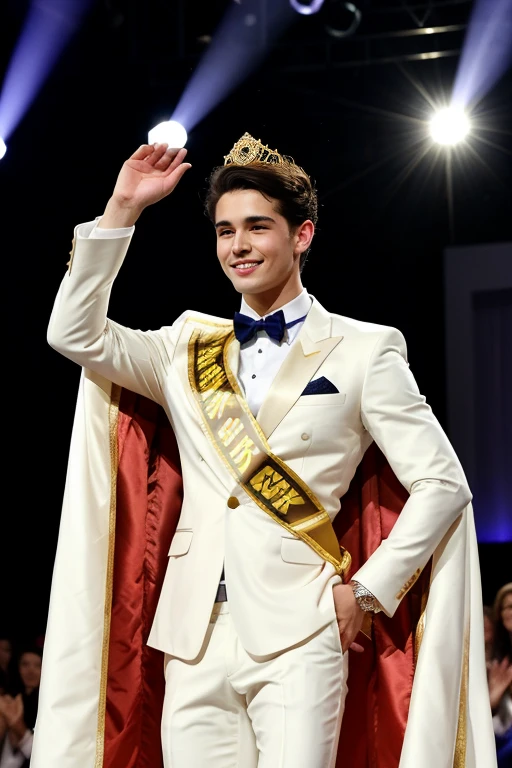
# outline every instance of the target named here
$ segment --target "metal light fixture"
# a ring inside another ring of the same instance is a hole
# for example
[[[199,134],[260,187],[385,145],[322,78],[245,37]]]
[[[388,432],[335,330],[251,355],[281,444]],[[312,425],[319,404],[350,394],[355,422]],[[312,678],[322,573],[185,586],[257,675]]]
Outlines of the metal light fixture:
[[[345,38],[355,33],[361,21],[362,16],[362,12],[354,3],[348,2],[343,2],[340,0],[328,0],[324,10],[326,18],[325,25],[326,31],[332,36],[336,38]]]

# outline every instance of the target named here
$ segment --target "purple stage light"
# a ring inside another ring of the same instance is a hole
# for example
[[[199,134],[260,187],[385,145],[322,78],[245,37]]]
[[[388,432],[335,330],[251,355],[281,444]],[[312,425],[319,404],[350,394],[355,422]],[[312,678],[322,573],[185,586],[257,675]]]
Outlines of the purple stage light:
[[[455,80],[451,105],[464,108],[475,104],[488,92],[509,67],[512,56],[512,0],[475,0],[468,26]]]
[[[245,0],[240,4],[233,2],[215,31],[211,41],[185,89],[172,115],[172,119],[183,125],[188,133],[215,107],[252,72],[264,58],[273,43],[287,25],[291,24],[296,15],[286,1],[263,3],[259,0]],[[261,82],[261,87],[247,92],[247,120],[254,111],[258,112],[264,109],[266,90],[272,88],[272,81]]]
[[[6,73],[0,98],[0,134],[6,141],[22,119],[64,47],[78,26],[84,14],[92,4],[93,0],[33,0],[30,7],[26,20]]]
[[[325,0],[313,0],[308,4],[302,3],[297,0],[289,0],[291,7],[297,12],[303,15],[310,15],[318,12],[321,8]]]

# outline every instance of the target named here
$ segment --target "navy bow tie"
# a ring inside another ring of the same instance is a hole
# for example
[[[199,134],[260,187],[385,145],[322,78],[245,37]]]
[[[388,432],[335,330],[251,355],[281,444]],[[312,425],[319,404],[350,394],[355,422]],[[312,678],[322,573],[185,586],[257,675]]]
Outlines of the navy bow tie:
[[[279,310],[263,318],[256,320],[249,316],[236,312],[234,316],[234,330],[237,340],[242,344],[248,341],[260,330],[264,330],[269,337],[281,342],[286,328],[285,319],[283,310]]]
[[[285,330],[305,320],[306,315],[296,319],[286,324],[283,310],[279,310],[264,318],[260,318],[256,320],[237,311],[234,316],[234,330],[237,340],[242,344],[248,341],[260,330],[264,330],[269,337],[281,342],[285,333]]]

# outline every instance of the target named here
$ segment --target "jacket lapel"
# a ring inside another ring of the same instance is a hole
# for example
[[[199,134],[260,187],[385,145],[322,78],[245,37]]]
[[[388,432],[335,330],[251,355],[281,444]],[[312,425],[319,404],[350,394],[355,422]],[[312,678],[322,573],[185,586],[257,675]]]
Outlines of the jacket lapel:
[[[342,336],[331,336],[332,317],[313,297],[313,303],[296,342],[292,346],[272,383],[257,415],[257,420],[264,434],[268,438],[301,395],[305,387],[330,353],[344,337]]]

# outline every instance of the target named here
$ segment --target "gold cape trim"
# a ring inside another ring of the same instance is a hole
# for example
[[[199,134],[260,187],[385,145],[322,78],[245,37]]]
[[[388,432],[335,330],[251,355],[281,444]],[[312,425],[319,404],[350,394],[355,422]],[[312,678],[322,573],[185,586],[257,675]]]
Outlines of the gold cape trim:
[[[222,460],[241,487],[255,503],[285,529],[304,541],[323,559],[331,563],[339,575],[346,576],[351,562],[350,553],[340,546],[328,514],[306,483],[278,457],[271,453],[262,430],[253,415],[228,364],[227,350],[234,337],[232,329],[223,327],[215,331],[194,328],[188,343],[188,368],[189,380],[206,432]]]
[[[115,538],[117,474],[119,460],[118,447],[118,428],[121,387],[112,384],[109,412],[110,485],[109,530],[104,612],[104,629],[102,647],[101,669],[96,744],[95,768],[102,768],[104,759],[106,703],[111,617],[113,589],[114,552]]]
[[[453,768],[465,768],[466,761],[467,741],[467,702],[469,678],[469,629],[466,629],[464,640],[464,646],[460,685],[458,719],[453,764]],[[422,598],[422,611],[416,629],[414,647],[415,664],[416,664],[424,635],[426,616],[426,604],[428,599],[429,589],[428,586],[423,593]]]
[[[464,645],[464,651],[461,675],[461,679],[459,705],[458,719],[454,760],[453,764],[454,768],[465,768],[466,762],[467,740],[467,704],[469,677],[469,627],[465,630]]]

